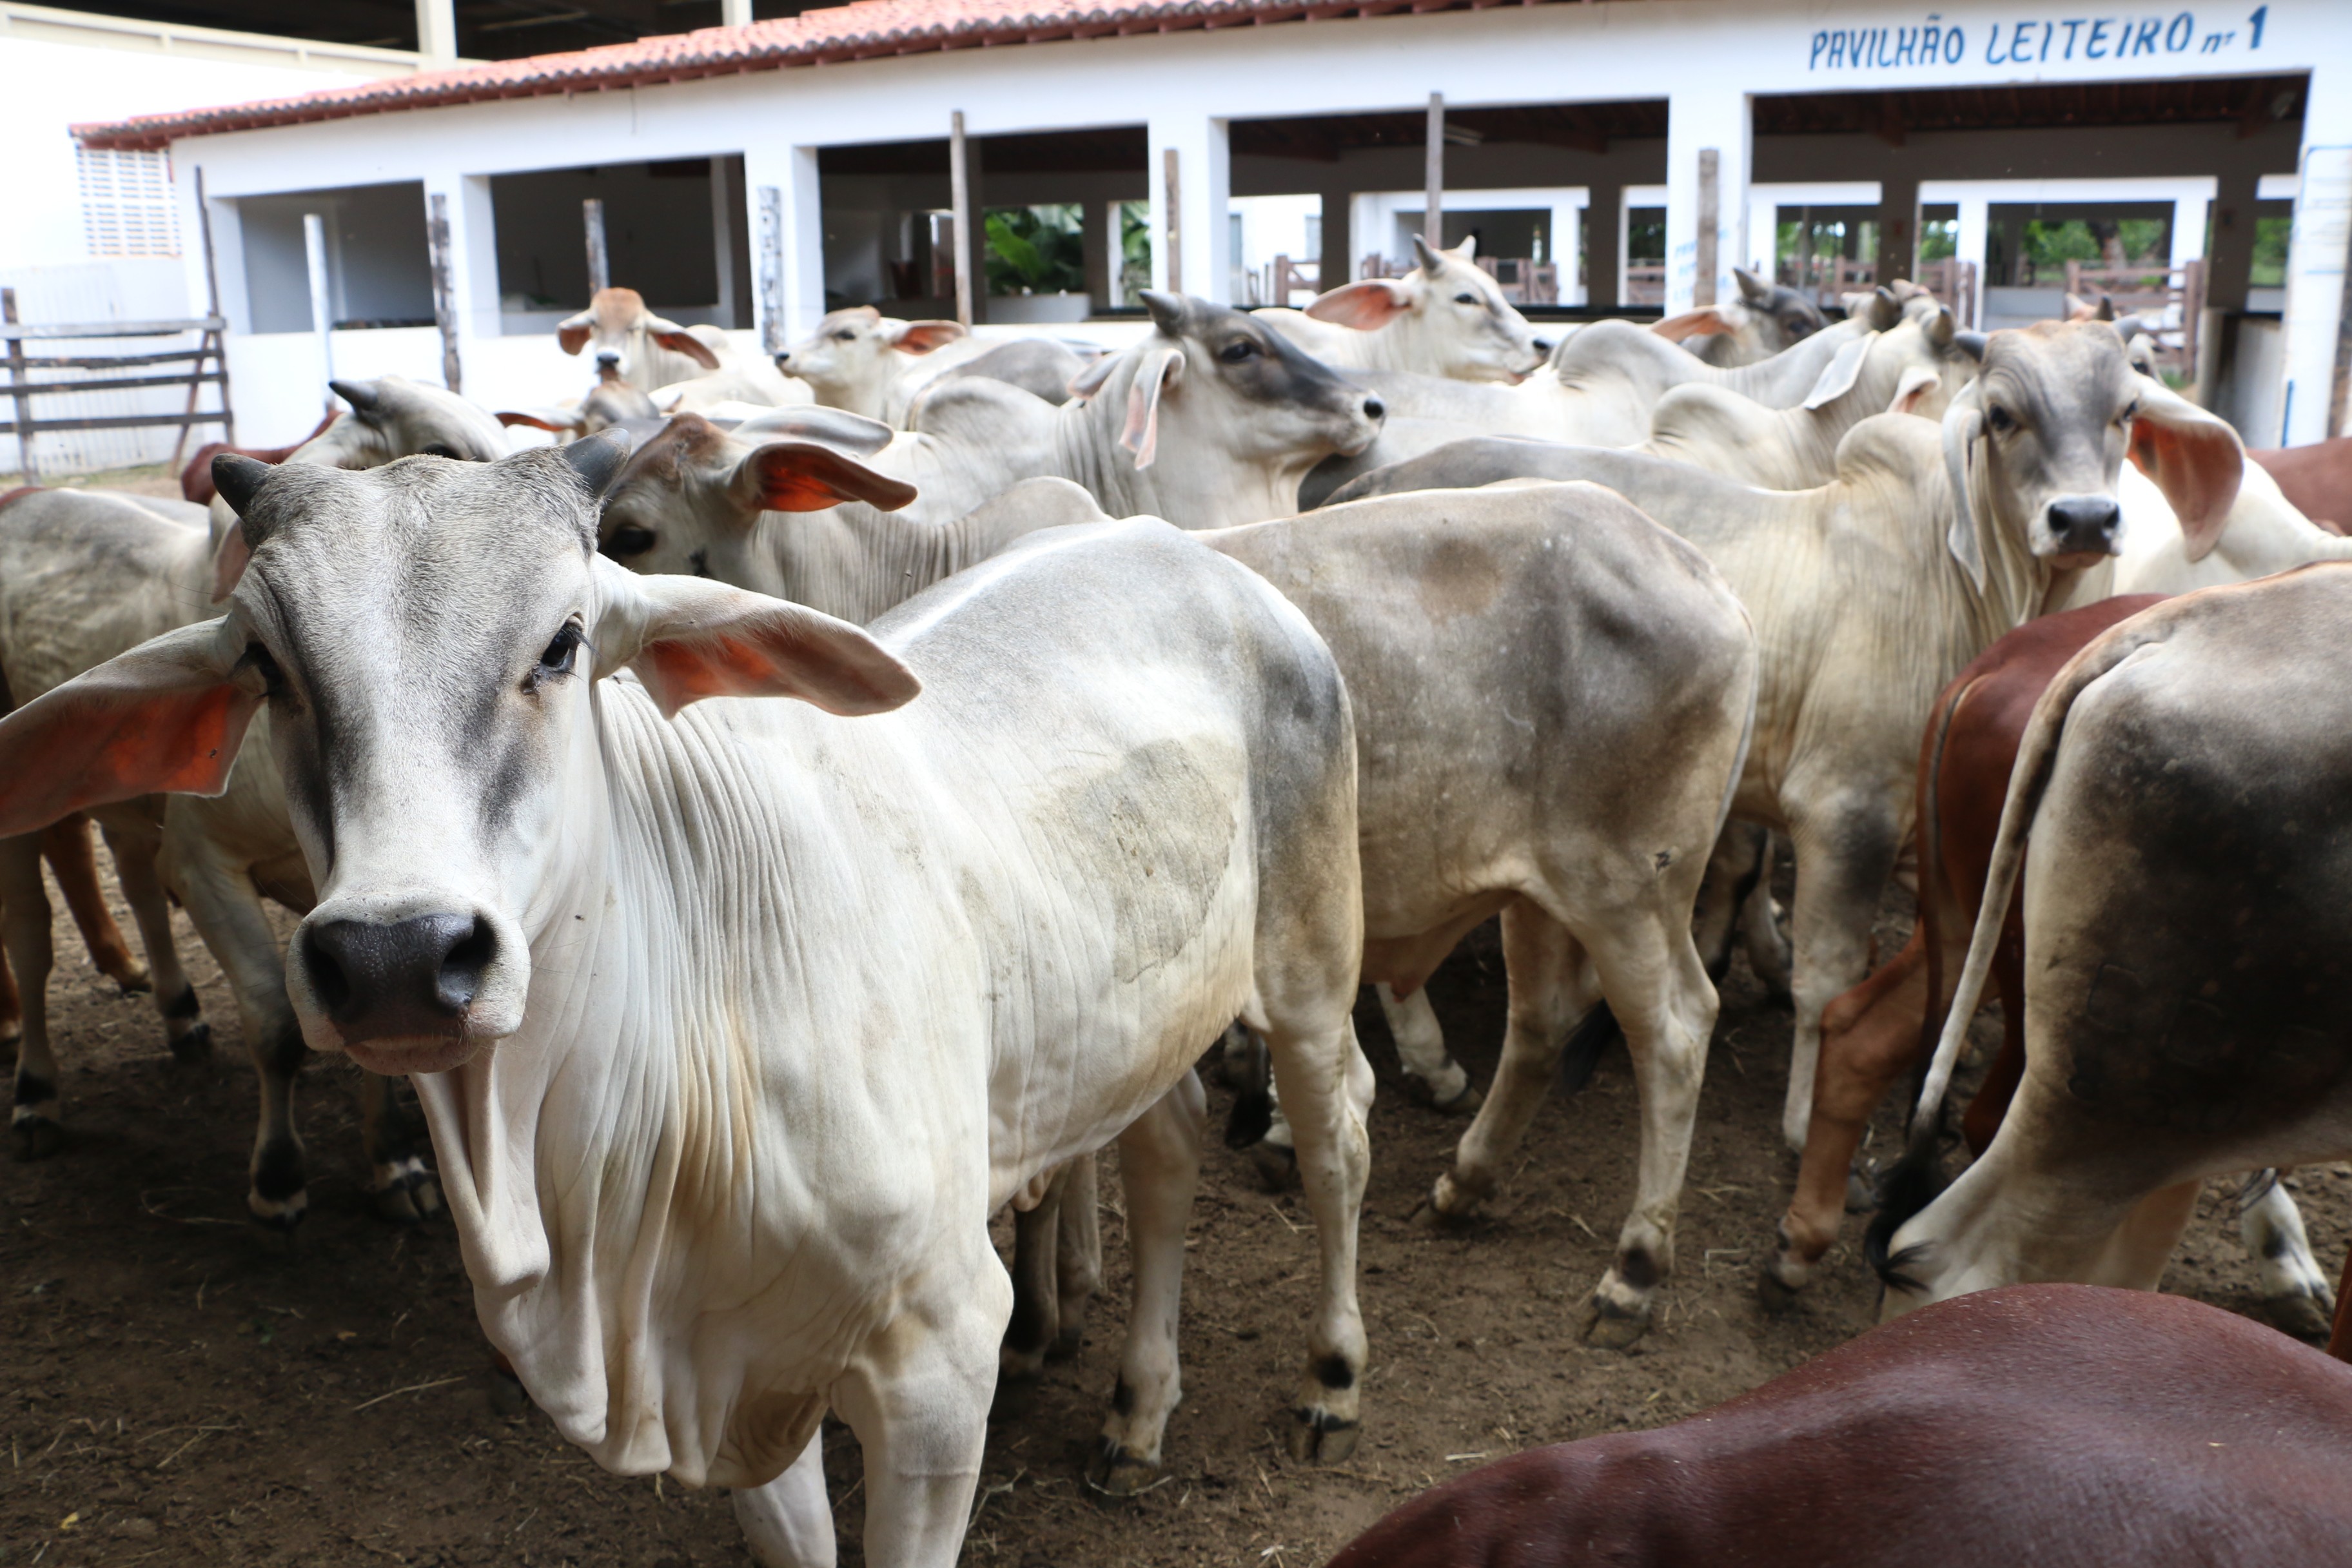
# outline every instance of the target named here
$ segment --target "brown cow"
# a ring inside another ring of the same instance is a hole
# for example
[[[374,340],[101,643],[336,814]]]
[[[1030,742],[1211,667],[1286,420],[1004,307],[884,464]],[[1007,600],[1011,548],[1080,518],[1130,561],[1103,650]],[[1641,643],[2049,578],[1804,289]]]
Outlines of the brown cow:
[[[184,499],[196,505],[209,505],[216,493],[210,468],[214,457],[226,453],[246,456],[274,466],[285,462],[295,451],[325,433],[341,416],[341,410],[330,410],[308,436],[287,447],[267,449],[236,447],[223,442],[208,443],[199,447],[182,471],[179,483]]]
[[[1970,665],[1940,694],[1924,735],[1917,780],[1919,917],[1909,942],[1895,959],[1824,1009],[1822,1058],[1796,1190],[1759,1284],[1767,1306],[1783,1306],[1837,1237],[1850,1167],[1865,1125],[1896,1079],[1929,1052],[1941,1027],[1979,905],[2018,745],[2041,694],[2066,661],[2102,632],[2158,602],[2161,595],[2119,596],[2030,623],[2003,637]],[[2251,1179],[2241,1197],[2241,1235],[2261,1270],[2265,1308],[2281,1327],[2310,1338],[2326,1331],[2333,1306],[2293,1201],[2266,1171]],[[1993,959],[1993,975],[2002,1005],[2004,1043],[1962,1122],[1973,1152],[1989,1145],[2023,1072],[2023,935],[2021,911],[2013,904]]]
[[[2315,523],[2339,534],[2352,532],[2352,437],[2341,437],[2297,447],[2251,451],[2247,454],[2269,473],[2289,501]]]
[[[2235,1314],[2180,1298],[2081,1286],[2032,1285],[1992,1289],[1927,1308],[1858,1338],[1728,1403],[1655,1431],[1612,1434],[1525,1452],[1456,1479],[1402,1505],[1332,1558],[1329,1568],[1562,1568],[1633,1563],[1858,1568],[1929,1563],[2200,1564],[2214,1568],[2352,1560],[2352,1369]]]

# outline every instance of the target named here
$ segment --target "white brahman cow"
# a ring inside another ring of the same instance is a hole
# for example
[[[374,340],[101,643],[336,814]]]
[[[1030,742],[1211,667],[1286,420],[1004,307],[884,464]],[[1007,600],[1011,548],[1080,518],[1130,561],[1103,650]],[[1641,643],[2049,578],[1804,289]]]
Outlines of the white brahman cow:
[[[1401,278],[1363,279],[1325,290],[1302,311],[1283,307],[1252,312],[1305,351],[1335,368],[1402,372],[1471,382],[1517,383],[1538,372],[1554,349],[1505,298],[1496,279],[1475,263],[1475,238],[1450,251],[1433,249],[1420,235],[1412,237],[1418,265]]]

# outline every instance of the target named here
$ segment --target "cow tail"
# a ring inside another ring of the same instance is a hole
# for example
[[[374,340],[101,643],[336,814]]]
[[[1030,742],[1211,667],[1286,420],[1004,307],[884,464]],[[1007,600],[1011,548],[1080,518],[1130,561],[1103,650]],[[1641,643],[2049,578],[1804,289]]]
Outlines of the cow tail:
[[[1956,691],[1931,719],[1932,738],[1927,749],[1920,783],[1916,900],[1925,952],[1928,1004],[1922,1020],[1918,1054],[1919,1069],[1914,1080],[1912,1101],[1916,1105],[1924,1091],[1927,1065],[1932,1058],[1949,1009],[1943,1005],[1944,985],[1937,883],[1940,868],[1940,773],[1952,727],[1977,681],[1972,680]]]
[[[1889,1256],[1890,1241],[1901,1226],[1932,1202],[1943,1186],[1938,1163],[1942,1106],[1960,1049],[1977,1011],[2023,861],[2028,837],[2053,773],[2066,720],[2080,693],[2149,638],[2142,635],[2097,638],[2063,669],[2041,698],[2020,744],[1969,952],[1927,1069],[1911,1122],[1906,1148],[1882,1184],[1879,1208],[1864,1236],[1865,1258],[1885,1281],[1896,1289],[1916,1288],[1904,1270],[1912,1260],[1909,1252]]]

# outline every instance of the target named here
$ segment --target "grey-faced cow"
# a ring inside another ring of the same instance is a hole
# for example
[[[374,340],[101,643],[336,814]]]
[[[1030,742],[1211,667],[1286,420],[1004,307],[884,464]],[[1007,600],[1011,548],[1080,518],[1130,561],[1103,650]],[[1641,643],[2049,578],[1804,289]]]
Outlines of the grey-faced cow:
[[[594,500],[624,455],[610,435],[480,468],[421,459],[361,474],[228,465],[219,477],[256,545],[226,616],[142,646],[0,721],[0,830],[16,831],[113,795],[217,789],[248,716],[267,703],[272,748],[320,900],[296,934],[289,987],[310,1042],[418,1083],[486,1331],[559,1428],[610,1468],[731,1486],[772,1561],[830,1561],[831,1522],[815,1432],[828,1408],[856,1430],[867,1460],[867,1560],[947,1568],[969,1518],[1010,1293],[986,1220],[1037,1173],[1153,1118],[1198,1119],[1190,1063],[1237,1013],[1265,1037],[1296,1124],[1324,1271],[1289,1426],[1296,1457],[1340,1458],[1354,1446],[1366,1346],[1353,1285],[1370,1084],[1349,1021],[1361,943],[1350,718],[1341,678],[1307,621],[1258,578],[1171,529],[1141,521],[1046,534],[905,605],[871,632],[712,582],[633,576],[595,554]],[[1178,1393],[1173,1289],[1185,1250],[1181,1206],[1137,1224],[1165,1310],[1138,1314],[1115,1412],[1125,1443],[1150,1452]],[[1154,615],[1134,614],[1136,583],[1155,585]]]
[[[1684,347],[1707,363],[1727,368],[1767,360],[1829,325],[1818,304],[1799,289],[1767,280],[1743,268],[1733,268],[1741,298],[1727,304],[1704,307],[1659,321],[1651,330]]]

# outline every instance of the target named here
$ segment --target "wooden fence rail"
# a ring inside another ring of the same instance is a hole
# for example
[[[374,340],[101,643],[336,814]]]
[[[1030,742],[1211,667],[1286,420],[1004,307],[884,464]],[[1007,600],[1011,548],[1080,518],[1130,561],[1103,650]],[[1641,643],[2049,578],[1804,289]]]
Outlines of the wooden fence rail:
[[[224,344],[226,322],[220,316],[163,321],[26,324],[19,321],[15,289],[0,288],[0,394],[13,403],[15,417],[0,421],[0,434],[17,437],[19,468],[27,482],[37,480],[37,437],[44,433],[137,428],[179,428],[181,437],[172,462],[175,468],[192,426],[220,425],[226,440],[235,441]],[[183,411],[42,418],[35,416],[34,400],[90,393],[162,387],[186,387],[186,406]],[[163,351],[114,355],[33,355],[25,352],[27,342],[58,341],[87,342],[173,336],[193,332],[200,335],[196,345]],[[185,374],[58,380],[58,372],[128,370],[186,363]],[[216,409],[199,408],[205,385],[217,387]]]

